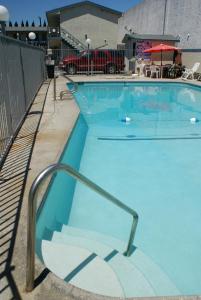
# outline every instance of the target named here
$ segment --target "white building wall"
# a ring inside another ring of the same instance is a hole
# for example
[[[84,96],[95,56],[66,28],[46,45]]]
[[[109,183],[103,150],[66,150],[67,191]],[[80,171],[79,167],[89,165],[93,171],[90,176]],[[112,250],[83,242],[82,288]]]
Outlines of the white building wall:
[[[186,49],[201,49],[201,0],[167,0],[167,10],[165,28],[165,33],[167,34],[180,35],[181,39],[180,40],[180,47]],[[187,35],[190,34],[190,36]]]
[[[65,28],[69,32],[82,42],[84,43],[86,34],[92,41],[92,48],[98,47],[104,44],[104,40],[107,40],[109,48],[116,48],[117,46],[118,17],[118,16],[112,13],[105,11],[101,10],[98,8],[92,7],[80,6],[80,8],[77,7],[72,9],[62,10],[61,12],[60,21],[61,27]]]
[[[170,34],[175,36],[180,35],[181,39],[179,46],[182,48],[191,49],[201,49],[201,0],[144,0],[139,4],[135,6],[123,14],[123,16],[119,19],[118,38],[118,42],[120,43],[125,35],[126,31],[123,27],[127,26],[131,27],[136,33],[147,34]]]
[[[144,0],[143,2],[135,6],[123,14],[123,16],[119,19],[118,26],[118,43],[122,43],[121,42],[125,34],[128,33],[125,29],[125,25],[133,29],[135,33],[148,34],[162,34],[163,29],[164,13],[164,8],[165,0]]]

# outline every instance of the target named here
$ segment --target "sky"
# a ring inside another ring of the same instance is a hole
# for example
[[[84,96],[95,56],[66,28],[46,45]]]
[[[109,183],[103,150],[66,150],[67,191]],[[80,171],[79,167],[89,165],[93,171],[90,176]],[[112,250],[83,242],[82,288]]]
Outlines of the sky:
[[[56,8],[64,6],[81,1],[77,0],[0,0],[0,5],[6,6],[9,11],[10,15],[10,19],[12,22],[16,21],[21,22],[22,19],[26,21],[32,22],[34,20],[36,24],[39,23],[39,16],[42,17],[42,21],[45,17],[45,12]],[[104,6],[106,6],[123,12],[132,7],[143,0],[92,0],[92,1]]]

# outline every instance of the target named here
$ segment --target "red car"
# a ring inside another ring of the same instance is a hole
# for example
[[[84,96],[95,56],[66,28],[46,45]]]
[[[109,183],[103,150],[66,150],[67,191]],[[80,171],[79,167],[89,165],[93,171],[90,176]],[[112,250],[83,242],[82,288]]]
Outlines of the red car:
[[[68,74],[73,75],[80,71],[84,72],[101,71],[105,73],[113,74],[124,70],[125,65],[124,62],[124,51],[122,50],[87,50],[82,52],[78,55],[71,55],[64,58],[61,65],[65,69]]]

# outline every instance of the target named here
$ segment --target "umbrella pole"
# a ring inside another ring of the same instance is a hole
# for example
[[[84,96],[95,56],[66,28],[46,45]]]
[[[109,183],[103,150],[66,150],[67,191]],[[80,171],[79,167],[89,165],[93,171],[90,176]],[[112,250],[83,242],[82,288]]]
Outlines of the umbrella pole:
[[[163,60],[162,53],[162,49],[161,51],[161,79],[162,77],[162,71],[163,73],[162,64],[162,58]]]

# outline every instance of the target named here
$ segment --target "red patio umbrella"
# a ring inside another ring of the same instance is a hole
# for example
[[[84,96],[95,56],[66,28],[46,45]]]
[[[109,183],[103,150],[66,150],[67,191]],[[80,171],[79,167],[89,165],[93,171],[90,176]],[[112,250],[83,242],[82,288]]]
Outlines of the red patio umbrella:
[[[161,67],[162,65],[162,52],[167,51],[177,51],[182,49],[169,45],[164,44],[160,44],[158,45],[148,49],[144,50],[144,53],[148,53],[161,52]]]

